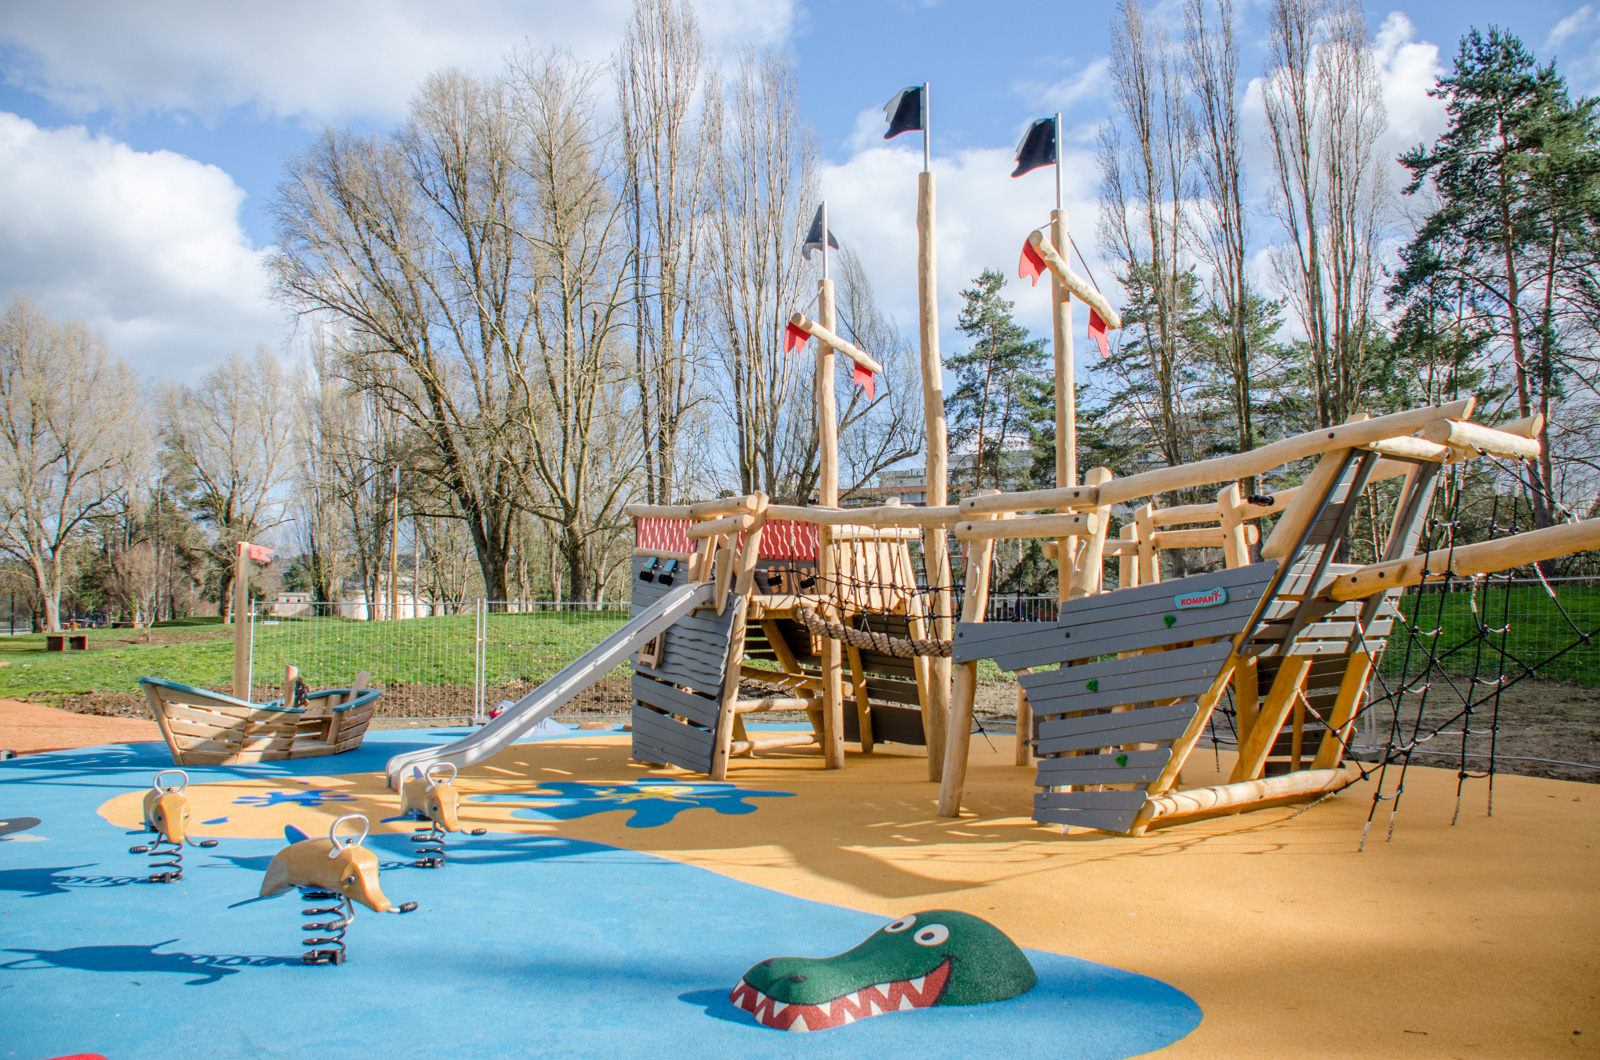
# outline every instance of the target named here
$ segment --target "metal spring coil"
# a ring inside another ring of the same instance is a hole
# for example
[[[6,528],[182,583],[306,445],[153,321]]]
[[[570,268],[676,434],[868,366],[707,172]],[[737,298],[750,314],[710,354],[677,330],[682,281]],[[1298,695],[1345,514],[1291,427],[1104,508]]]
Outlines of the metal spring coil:
[[[321,922],[302,924],[302,932],[325,933],[302,939],[302,946],[313,948],[302,954],[302,963],[309,965],[341,965],[346,959],[344,935],[353,918],[353,907],[350,899],[339,894],[321,889],[301,888],[303,901],[319,903],[335,902],[339,904],[302,907],[302,917],[337,915],[338,919]]]
[[[130,854],[147,854],[151,857],[149,881],[155,883],[169,883],[182,879],[183,845],[158,837],[149,843],[130,847]]]
[[[417,829],[411,840],[415,844],[414,853],[418,855],[415,865],[419,868],[438,868],[443,866],[446,860],[445,843],[446,833],[435,823],[431,823],[427,826]]]

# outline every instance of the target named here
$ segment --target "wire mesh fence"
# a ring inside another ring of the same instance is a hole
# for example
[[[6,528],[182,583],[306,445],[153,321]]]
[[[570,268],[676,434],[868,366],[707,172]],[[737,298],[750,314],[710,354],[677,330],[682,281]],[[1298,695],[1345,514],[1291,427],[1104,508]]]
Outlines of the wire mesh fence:
[[[358,672],[368,672],[372,684],[384,688],[380,717],[482,718],[503,700],[516,700],[623,625],[630,611],[627,602],[475,601],[416,605],[405,601],[390,609],[357,603],[263,602],[256,605],[251,632],[252,697],[256,702],[282,697],[285,667],[292,664],[312,689],[348,686]],[[610,674],[561,713],[571,715],[626,712],[626,667]]]

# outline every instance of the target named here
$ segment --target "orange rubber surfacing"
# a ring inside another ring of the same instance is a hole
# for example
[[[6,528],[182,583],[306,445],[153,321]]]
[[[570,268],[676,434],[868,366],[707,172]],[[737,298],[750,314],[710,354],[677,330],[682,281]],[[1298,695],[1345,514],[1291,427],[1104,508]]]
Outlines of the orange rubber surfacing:
[[[1450,827],[1456,777],[1439,769],[1412,768],[1393,842],[1385,842],[1389,804],[1381,810],[1364,853],[1356,852],[1372,789],[1370,780],[1301,813],[1286,807],[1174,827],[1136,839],[1085,833],[1062,836],[1017,814],[1032,801],[1032,771],[1011,766],[1010,740],[973,743],[962,819],[939,819],[921,755],[852,755],[844,772],[824,772],[813,754],[737,760],[729,779],[740,788],[795,794],[793,798],[751,798],[754,812],[732,815],[695,807],[656,827],[628,828],[626,811],[549,822],[513,817],[511,803],[473,803],[474,796],[533,793],[536,782],[700,781],[676,770],[649,770],[629,760],[626,736],[594,736],[520,745],[461,775],[462,827],[561,835],[649,852],[790,894],[892,916],[920,908],[955,908],[989,919],[1022,945],[1081,957],[1155,977],[1189,993],[1206,1013],[1200,1028],[1159,1055],[1177,1057],[1579,1056],[1600,1053],[1600,787],[1514,776],[1496,778],[1494,817],[1484,816],[1485,783],[1468,781],[1459,825]],[[376,774],[234,782],[190,788],[195,820],[230,819],[197,835],[277,835],[291,821],[312,832],[323,816],[367,812],[377,828],[408,831],[408,824],[377,825],[398,803]],[[233,800],[245,794],[289,788],[325,788],[351,797],[312,807],[284,804],[245,808]],[[1225,780],[1232,758],[1198,751],[1186,771],[1186,786]],[[138,814],[133,795],[107,802],[101,812],[120,825]]]

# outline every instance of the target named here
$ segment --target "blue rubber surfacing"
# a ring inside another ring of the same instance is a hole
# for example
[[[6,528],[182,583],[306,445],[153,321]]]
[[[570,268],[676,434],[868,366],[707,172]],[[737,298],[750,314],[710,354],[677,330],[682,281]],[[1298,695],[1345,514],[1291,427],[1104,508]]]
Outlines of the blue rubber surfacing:
[[[97,808],[116,794],[143,789],[170,758],[158,743],[23,757],[0,765],[0,817],[39,817],[38,825],[0,838],[0,1057],[32,1060],[93,1051],[115,1060],[201,1056],[495,1056],[808,1057],[1016,1055],[1110,1060],[1154,1051],[1192,1032],[1202,1012],[1186,994],[1153,979],[1060,954],[1027,951],[1041,981],[1030,993],[1004,1003],[889,1014],[831,1030],[798,1035],[764,1028],[726,1000],[744,970],[764,958],[785,955],[825,956],[851,948],[884,923],[879,915],[803,900],[653,855],[558,836],[497,833],[478,838],[451,836],[447,868],[415,870],[407,835],[379,835],[367,840],[385,865],[381,885],[391,901],[420,903],[409,915],[378,915],[360,907],[346,937],[350,959],[340,967],[305,967],[298,962],[302,900],[294,893],[229,908],[257,894],[264,869],[283,842],[224,838],[214,850],[187,849],[182,881],[165,885],[143,882],[146,859],[126,852],[138,839],[100,818]],[[245,777],[292,778],[375,771],[393,754],[456,734],[383,731],[346,756],[190,772],[193,784]],[[727,812],[721,798],[671,809],[695,813]],[[765,791],[736,812],[759,812]]]

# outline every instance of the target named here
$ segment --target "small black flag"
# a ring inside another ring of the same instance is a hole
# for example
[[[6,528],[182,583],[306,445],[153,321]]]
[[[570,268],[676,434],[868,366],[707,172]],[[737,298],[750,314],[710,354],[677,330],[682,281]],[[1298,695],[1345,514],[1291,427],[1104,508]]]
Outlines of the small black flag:
[[[1056,120],[1052,117],[1035,120],[1025,133],[1017,148],[1016,157],[1017,165],[1011,176],[1018,177],[1034,169],[1057,163]]]
[[[809,261],[813,249],[821,250],[823,234],[823,206],[818,207],[803,245],[803,255]],[[828,246],[834,249],[839,249],[839,244],[829,229],[827,236]]]
[[[884,135],[884,139],[890,139],[904,132],[925,130],[923,111],[923,86],[906,87],[885,105],[885,119],[890,128]]]

